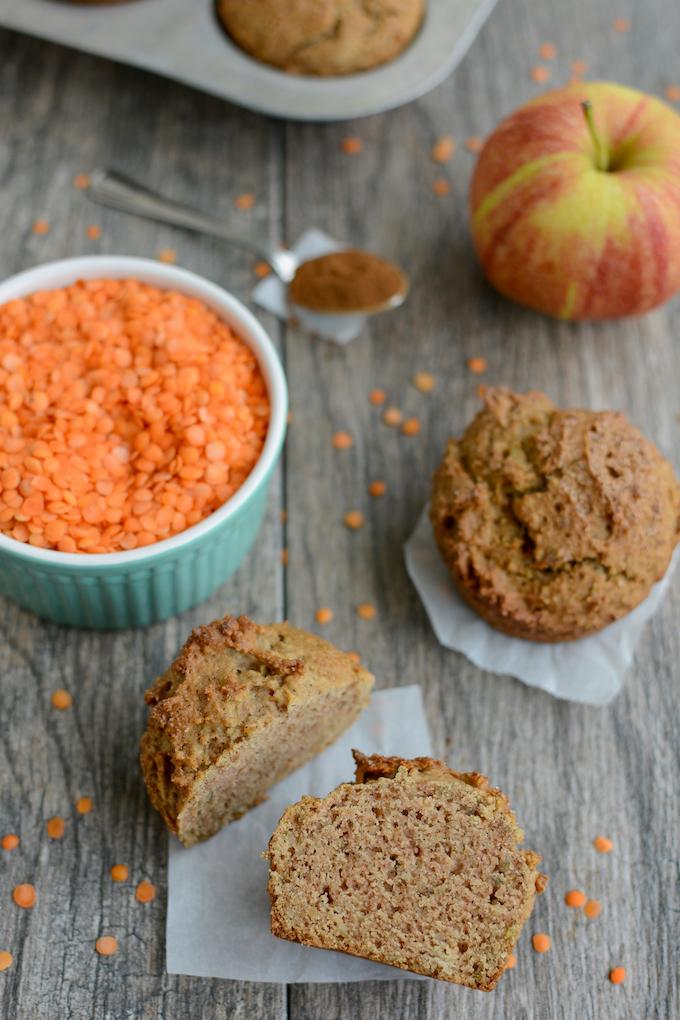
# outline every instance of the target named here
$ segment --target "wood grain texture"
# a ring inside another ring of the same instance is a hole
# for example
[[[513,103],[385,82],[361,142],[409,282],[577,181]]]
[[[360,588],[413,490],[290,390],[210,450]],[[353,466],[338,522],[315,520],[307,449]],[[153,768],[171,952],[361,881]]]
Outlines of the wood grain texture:
[[[606,710],[566,704],[512,680],[484,674],[459,655],[439,648],[404,570],[401,549],[416,520],[447,435],[460,431],[477,407],[476,379],[465,368],[466,357],[483,355],[490,365],[483,382],[542,388],[563,405],[621,408],[679,467],[680,301],[637,321],[580,327],[555,323],[514,307],[488,291],[475,266],[467,229],[466,192],[473,159],[460,144],[468,135],[488,133],[501,116],[538,91],[529,74],[543,40],[558,45],[552,82],[566,82],[571,59],[587,60],[592,76],[617,79],[660,94],[673,79],[680,39],[680,7],[671,1],[502,0],[459,70],[435,92],[403,110],[347,125],[281,125],[147,75],[0,31],[0,276],[49,258],[97,250],[153,255],[162,247],[177,248],[180,263],[248,296],[252,278],[247,260],[222,245],[91,207],[69,184],[74,173],[109,164],[249,229],[291,242],[310,224],[399,259],[413,278],[413,293],[401,312],[375,320],[361,339],[341,350],[263,320],[283,347],[295,416],[261,540],[240,573],[206,605],[149,631],[107,635],[62,630],[0,602],[2,698],[0,704],[0,830],[20,832],[23,846],[1,860],[0,948],[13,951],[16,965],[0,976],[0,1015],[18,1020],[216,1017],[255,1020],[437,1020],[462,1015],[471,1020],[664,1020],[678,1014],[680,725],[677,711],[680,592],[678,579],[646,633],[622,696]],[[164,973],[165,835],[144,794],[136,764],[137,742],[145,721],[140,692],[169,661],[192,624],[235,610],[315,628],[314,611],[325,604],[336,614],[323,635],[361,653],[383,686],[420,682],[437,753],[458,768],[484,771],[510,795],[530,847],[542,852],[552,881],[519,945],[517,966],[491,996],[428,981],[284,987],[170,977]],[[373,386],[386,389],[391,402],[422,421],[421,435],[409,439],[384,426],[366,397]],[[574,886],[603,901],[603,916],[592,922],[564,907],[563,894]],[[11,887],[22,880],[36,883],[40,902],[30,914],[10,905]],[[451,165],[432,164],[429,149],[441,134],[454,134],[460,146]],[[104,932],[119,936],[121,952],[105,961],[94,954],[94,939]],[[158,900],[143,907],[133,899],[134,884],[144,876],[158,884]],[[60,843],[47,840],[43,823],[53,813],[67,817],[67,833]],[[73,691],[74,708],[60,715],[48,700],[56,686]],[[419,369],[436,373],[437,389],[424,396],[409,383]],[[544,957],[531,952],[529,935],[549,931],[554,950]],[[253,213],[236,213],[231,199],[246,190],[258,196]],[[341,516],[354,507],[366,514],[364,529],[347,532]],[[117,887],[107,874],[116,861],[130,865],[131,882]],[[337,428],[353,433],[353,449],[334,452],[330,438]],[[621,962],[629,971],[627,984],[615,989],[607,980],[608,968]],[[351,133],[364,139],[361,156],[344,155],[340,140]],[[612,837],[616,850],[599,856],[590,843],[598,832]],[[81,819],[72,806],[81,793],[94,797],[95,811]],[[29,225],[42,215],[54,225],[48,237],[34,238]],[[438,176],[452,181],[452,195],[437,199],[430,187]],[[354,607],[365,600],[378,607],[375,621],[359,620]],[[366,487],[375,478],[387,481],[386,496],[371,500]],[[617,35],[610,26],[617,15],[632,18],[631,32]],[[103,226],[101,242],[85,239],[89,222]],[[290,567],[280,568],[281,545],[289,546]]]

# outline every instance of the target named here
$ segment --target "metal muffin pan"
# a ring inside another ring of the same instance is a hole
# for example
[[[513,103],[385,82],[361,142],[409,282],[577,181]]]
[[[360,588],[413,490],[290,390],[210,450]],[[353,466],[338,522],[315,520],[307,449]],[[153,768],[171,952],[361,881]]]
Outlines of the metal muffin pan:
[[[87,6],[47,0],[0,0],[0,25],[163,75],[256,111],[277,117],[309,121],[336,121],[365,116],[397,107],[429,92],[445,78],[461,60],[495,4],[496,0],[429,0],[424,24],[414,42],[399,58],[370,72],[328,79],[290,75],[257,62],[234,45],[218,23],[213,0],[138,0],[132,3]]]

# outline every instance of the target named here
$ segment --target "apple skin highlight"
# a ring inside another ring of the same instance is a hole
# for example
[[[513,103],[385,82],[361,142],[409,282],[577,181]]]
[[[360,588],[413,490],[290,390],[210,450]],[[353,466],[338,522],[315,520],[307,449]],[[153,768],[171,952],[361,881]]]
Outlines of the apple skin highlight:
[[[549,92],[513,112],[490,136],[479,157],[472,180],[470,200],[473,239],[481,266],[492,285],[502,294],[520,304],[563,320],[596,320],[638,315],[662,304],[680,289],[680,116],[659,99],[614,83],[584,83]],[[597,169],[599,153],[605,154],[607,168]],[[583,103],[590,103],[591,118],[586,118]]]

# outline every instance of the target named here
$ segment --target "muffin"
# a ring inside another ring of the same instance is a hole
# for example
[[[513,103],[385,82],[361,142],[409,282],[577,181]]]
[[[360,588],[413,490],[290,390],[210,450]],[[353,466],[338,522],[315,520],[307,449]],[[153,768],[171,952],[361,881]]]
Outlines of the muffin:
[[[218,15],[234,42],[252,57],[290,73],[321,76],[346,75],[370,69],[394,59],[409,45],[420,27],[424,14],[425,0],[336,0],[331,4],[318,0],[217,0]]]
[[[671,466],[653,445],[619,413],[557,409],[543,393],[515,394],[504,387],[485,391],[484,407],[459,440],[450,440],[441,465],[434,476],[430,514],[436,541],[460,594],[490,625],[513,636],[540,642],[570,641],[596,632],[635,609],[666,571],[678,539],[680,490]]]
[[[519,847],[524,839],[506,798],[478,773],[457,773],[437,760],[367,757],[355,751],[356,782],[341,785],[323,799],[306,797],[286,810],[271,838],[268,850],[272,933],[310,946],[341,951],[425,975],[486,991],[494,989],[533,906],[536,892],[542,891],[548,879],[536,870],[541,857]]]
[[[141,746],[141,764],[151,802],[183,844],[189,846],[210,836],[263,800],[269,788],[330,745],[356,718],[368,702],[374,677],[332,644],[286,623],[259,626],[246,617],[229,617],[194,630],[176,660],[145,694],[151,711]]]

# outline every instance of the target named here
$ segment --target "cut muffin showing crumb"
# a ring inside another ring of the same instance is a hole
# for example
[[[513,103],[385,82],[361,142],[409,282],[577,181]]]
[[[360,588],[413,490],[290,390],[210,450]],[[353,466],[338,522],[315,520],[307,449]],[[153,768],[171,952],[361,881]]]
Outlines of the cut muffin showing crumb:
[[[533,906],[535,895],[543,890],[548,879],[537,871],[540,856],[520,848],[523,837],[505,796],[478,773],[457,773],[441,762],[426,757],[410,760],[363,755],[355,750],[356,782],[343,784],[323,799],[306,797],[286,810],[271,838],[268,850],[272,933],[309,946],[337,950],[432,977],[487,991],[494,989]]]
[[[558,408],[541,392],[518,394],[501,387],[484,390],[484,406],[459,440],[451,439],[434,479],[430,514],[437,544],[461,595],[489,624],[510,635],[539,642],[569,641],[596,632],[636,608],[666,571],[679,536],[680,489],[670,464],[647,439],[618,412]]]
[[[145,694],[151,711],[141,746],[141,763],[150,799],[169,827],[186,847],[206,838],[262,801],[270,787],[330,745],[352,723],[369,701],[373,677],[350,657],[323,639],[284,623],[259,626],[246,617],[228,617],[194,630],[175,662]]]

